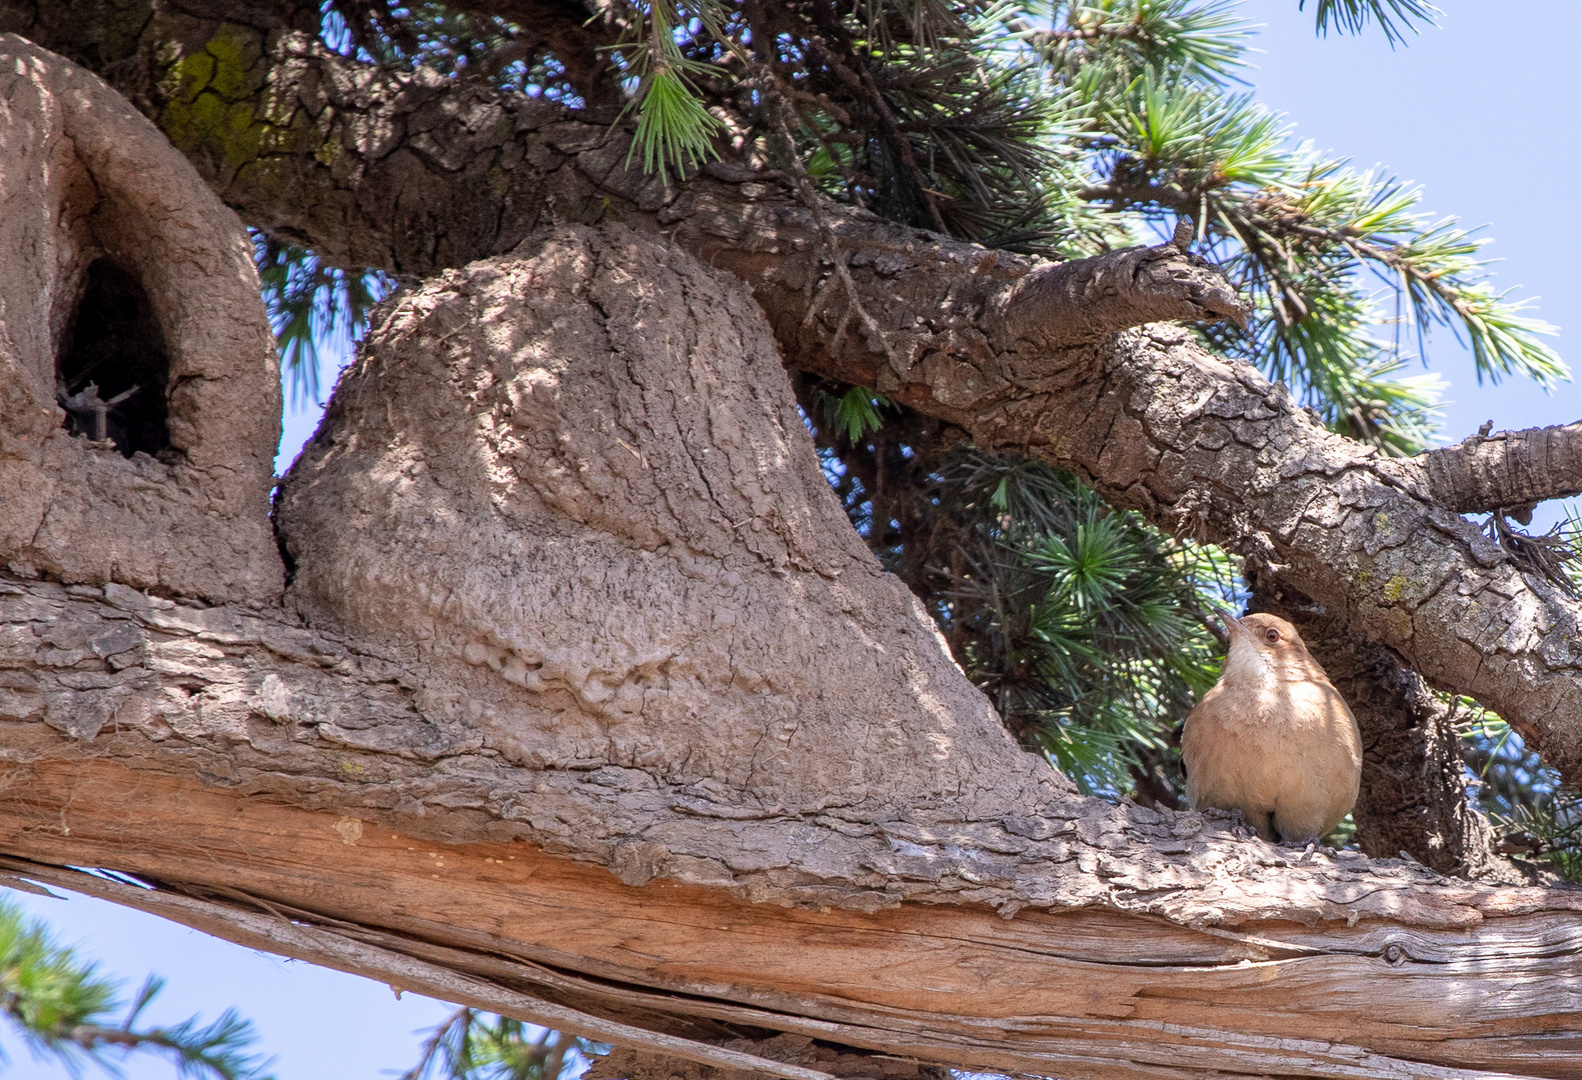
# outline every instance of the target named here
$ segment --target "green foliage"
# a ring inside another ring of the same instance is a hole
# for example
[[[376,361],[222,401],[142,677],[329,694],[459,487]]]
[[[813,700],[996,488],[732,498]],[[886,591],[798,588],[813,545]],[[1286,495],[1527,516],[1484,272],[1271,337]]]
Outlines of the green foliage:
[[[746,165],[806,174],[825,196],[907,224],[1006,249],[1074,258],[1163,237],[1184,217],[1196,225],[1194,249],[1221,266],[1253,310],[1248,326],[1200,329],[1209,344],[1282,380],[1332,429],[1396,455],[1415,454],[1435,439],[1440,381],[1407,368],[1445,330],[1469,345],[1480,381],[1518,375],[1551,386],[1569,375],[1524,303],[1490,286],[1478,235],[1421,209],[1421,191],[1294,141],[1288,123],[1235,89],[1250,55],[1251,27],[1230,0],[781,0],[613,0],[593,22],[610,33],[604,51],[636,136],[627,163],[666,178],[701,167],[729,142]],[[1233,595],[1234,570],[1221,552],[1168,538],[1103,505],[1071,477],[940,446],[959,436],[867,389],[805,381],[800,396],[832,483],[867,542],[929,604],[965,669],[994,696],[1010,727],[1094,791],[1170,793],[1168,732],[1215,673],[1216,644],[1198,614],[1201,598]],[[509,19],[458,15],[435,3],[326,0],[326,42],[395,67],[424,64],[452,78],[484,77],[503,87],[577,100],[554,63]],[[317,303],[327,325],[354,326],[379,286],[323,269],[306,253],[275,250],[260,260],[292,371],[302,372]],[[1438,14],[1425,0],[1314,0],[1317,33],[1375,28],[1397,46]]]
[[[289,381],[293,408],[309,400],[319,401],[319,349],[329,343],[338,352],[346,352],[366,328],[370,309],[392,289],[391,279],[376,271],[352,272],[328,265],[312,252],[277,241],[255,230],[252,235],[262,294],[280,354],[282,370]]]
[[[854,443],[883,426],[883,417],[880,410],[890,404],[885,397],[863,387],[853,387],[841,395],[823,394],[825,426],[846,441]]]
[[[945,467],[938,496],[957,520],[958,569],[935,612],[968,676],[989,694],[1014,734],[1045,752],[1086,791],[1113,795],[1133,791],[1138,773],[1169,755],[1172,731],[1218,675],[1219,644],[1205,627],[1203,611],[1234,594],[1233,566],[1219,550],[1169,538],[1128,512],[1114,510],[1073,477],[1036,463],[968,453]]]
[[[1071,84],[1080,79],[1088,82],[1088,94],[1102,87],[1124,85],[1143,71],[1154,71],[1192,80],[1217,83],[1233,77],[1244,65],[1252,29],[1239,13],[1235,0],[1100,0],[1087,4],[1066,0],[1047,0],[1007,9],[1001,16],[1009,33],[1037,53],[1057,84]]]
[[[1087,139],[1095,151],[1099,176],[1086,193],[1095,201],[1134,214],[1163,232],[1179,216],[1197,222],[1201,251],[1224,269],[1254,310],[1247,331],[1221,326],[1204,331],[1217,348],[1252,360],[1332,420],[1336,429],[1402,455],[1418,452],[1434,434],[1436,387],[1424,379],[1390,387],[1384,376],[1403,366],[1402,333],[1424,355],[1432,327],[1444,326],[1470,345],[1479,379],[1515,374],[1549,385],[1570,376],[1556,353],[1542,339],[1554,330],[1524,314],[1526,305],[1492,289],[1475,254],[1483,242],[1447,219],[1435,221],[1418,211],[1420,192],[1382,175],[1358,172],[1291,141],[1285,124],[1245,96],[1228,95],[1214,82],[1148,68],[1122,87],[1079,78],[1072,83],[1097,112]],[[1397,326],[1393,343],[1376,340],[1373,327],[1388,320]],[[1381,311],[1371,283],[1383,283],[1393,304]]]
[[[606,1048],[558,1031],[536,1028],[513,1019],[462,1007],[434,1029],[424,1046],[419,1062],[402,1076],[402,1080],[558,1080],[584,1051],[607,1052]]]
[[[1432,5],[1418,0],[1317,0],[1315,7],[1318,34],[1326,34],[1332,21],[1341,31],[1355,34],[1361,32],[1370,21],[1376,21],[1392,45],[1406,43],[1405,31],[1418,32],[1415,23],[1434,25],[1433,18],[1441,12]],[[1300,6],[1305,8],[1306,0],[1301,0]]]
[[[631,77],[637,84],[628,109],[635,105],[639,121],[627,163],[641,148],[644,171],[657,172],[664,181],[673,169],[679,176],[719,157],[712,141],[723,125],[709,113],[691,77],[711,72],[710,65],[683,54],[677,32],[688,27],[714,41],[724,39],[717,22],[718,7],[709,0],[697,0],[677,6],[667,3],[653,3],[632,9],[631,31],[618,50]]]
[[[95,966],[79,958],[72,950],[55,945],[43,924],[28,920],[17,906],[0,901],[0,1009],[36,1054],[56,1057],[76,1075],[84,1063],[93,1062],[112,1074],[119,1074],[118,1062],[128,1053],[139,1051],[167,1054],[180,1078],[214,1077],[223,1080],[265,1080],[265,1063],[247,1051],[253,1041],[251,1025],[229,1010],[208,1026],[200,1026],[195,1017],[172,1027],[138,1028],[137,1018],[162,988],[163,981],[151,975],[133,999],[121,1024],[112,1023],[110,1014],[117,1009],[115,984],[97,974]]]
[[[683,176],[687,168],[696,168],[719,157],[710,140],[721,126],[706,110],[693,92],[682,65],[671,67],[656,65],[645,73],[638,112],[639,120],[630,156],[641,148],[644,171],[657,172],[665,180],[671,168]]]
[[[1582,794],[1561,783],[1557,772],[1543,763],[1506,721],[1463,696],[1452,701],[1459,713],[1457,727],[1463,743],[1463,755],[1477,782],[1477,801],[1497,833],[1499,849],[1511,855],[1540,863],[1567,880],[1582,883]]]

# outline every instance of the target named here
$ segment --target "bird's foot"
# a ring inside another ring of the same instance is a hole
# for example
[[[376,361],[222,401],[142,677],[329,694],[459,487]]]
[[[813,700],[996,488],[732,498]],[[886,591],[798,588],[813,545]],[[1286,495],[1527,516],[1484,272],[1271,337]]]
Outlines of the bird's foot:
[[[1293,865],[1305,865],[1311,860],[1315,853],[1321,846],[1319,838],[1315,837],[1311,837],[1301,840],[1280,840],[1280,846],[1294,849],[1303,848],[1302,852],[1296,859]]]

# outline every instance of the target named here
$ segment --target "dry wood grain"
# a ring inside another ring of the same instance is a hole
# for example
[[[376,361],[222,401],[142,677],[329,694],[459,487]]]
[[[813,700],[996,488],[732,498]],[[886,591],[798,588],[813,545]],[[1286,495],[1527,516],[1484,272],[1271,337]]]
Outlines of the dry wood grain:
[[[1462,928],[1408,929],[1371,921],[1310,926],[1282,922],[1202,930],[1110,911],[1024,912],[1008,919],[982,908],[914,905],[870,913],[745,903],[713,889],[658,880],[628,887],[603,868],[552,857],[524,843],[445,845],[346,816],[289,807],[105,762],[10,767],[0,824],[12,852],[45,863],[99,861],[163,886],[116,897],[237,940],[603,1038],[620,1022],[655,1034],[644,1046],[679,1052],[656,1017],[770,1028],[951,1064],[1002,1070],[1103,1077],[1162,1075],[1467,1076],[1499,1073],[1582,1077],[1582,927],[1564,911],[1517,915]],[[9,863],[23,876],[83,888],[71,873]]]
[[[296,574],[286,596],[203,589],[119,570],[17,562],[0,575],[0,829],[10,874],[77,885],[257,945],[628,1045],[807,1080],[819,1073],[704,1046],[733,1032],[774,1030],[947,1064],[1074,1077],[1579,1075],[1578,893],[1452,883],[1415,864],[1273,848],[1214,818],[1090,801],[1008,739],[988,704],[949,662],[924,612],[873,564],[823,483],[782,377],[765,310],[799,363],[894,392],[996,444],[1086,470],[1112,495],[1175,527],[1223,540],[1328,588],[1352,625],[1396,646],[1426,672],[1570,739],[1574,611],[1533,601],[1528,584],[1414,488],[1409,467],[1388,468],[1317,430],[1280,389],[1203,353],[1168,327],[1089,342],[1138,318],[1234,312],[1234,300],[1176,277],[1175,256],[1121,255],[1045,276],[1086,297],[1115,264],[1158,280],[1094,311],[1075,338],[1012,318],[1032,264],[846,215],[838,230],[860,288],[884,297],[884,344],[842,337],[816,300],[824,263],[804,209],[755,181],[696,180],[681,200],[616,169],[624,149],[603,129],[528,111],[519,127],[477,124],[534,157],[520,203],[627,209],[755,284],[755,295],[679,250],[617,227],[495,231],[497,191],[482,232],[421,196],[450,237],[421,270],[501,249],[515,253],[421,285],[388,308],[305,465],[286,485],[277,522]],[[259,78],[324,75],[340,102],[323,117],[402,116],[449,86],[383,82],[342,98],[365,73],[286,34]],[[113,553],[128,533],[55,500],[73,552]],[[252,492],[253,557],[278,570],[259,479]],[[218,535],[207,519],[168,531],[197,551]],[[80,877],[82,864],[139,874],[155,887]],[[47,403],[51,349],[36,343],[28,358]],[[1522,635],[1557,612],[1552,641]],[[448,130],[496,109],[481,97]],[[147,512],[143,487],[120,493]]]

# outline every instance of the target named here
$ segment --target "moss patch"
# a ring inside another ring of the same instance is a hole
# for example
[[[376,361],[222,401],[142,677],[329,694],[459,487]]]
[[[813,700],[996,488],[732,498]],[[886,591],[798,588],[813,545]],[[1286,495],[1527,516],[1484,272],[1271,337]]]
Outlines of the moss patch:
[[[167,100],[159,124],[176,147],[189,156],[200,154],[207,157],[221,177],[231,176],[259,155],[271,127],[256,114],[253,99],[261,78],[253,73],[261,57],[255,33],[224,23],[202,50],[171,59],[161,86]]]

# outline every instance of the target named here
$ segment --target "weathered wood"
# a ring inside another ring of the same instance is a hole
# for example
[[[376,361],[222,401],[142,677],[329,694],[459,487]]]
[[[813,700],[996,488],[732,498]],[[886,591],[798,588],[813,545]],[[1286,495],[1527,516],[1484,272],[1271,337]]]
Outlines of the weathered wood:
[[[91,860],[162,884],[152,892],[13,862],[5,868],[36,880],[108,895],[239,941],[602,1038],[614,1038],[607,1024],[668,1015],[780,1030],[939,1062],[987,1069],[1098,1077],[1163,1075],[1472,1076],[1468,1069],[1553,1077],[1582,1076],[1582,923],[1564,907],[1575,897],[1532,890],[1487,891],[1529,911],[1459,928],[1269,922],[1197,929],[1112,911],[1021,912],[1008,919],[980,907],[910,904],[886,911],[807,910],[744,902],[714,889],[659,880],[628,887],[602,868],[550,856],[524,843],[445,845],[341,814],[317,813],[100,761],[8,768],[0,829],[12,851],[45,863]],[[638,1043],[677,1053],[676,1041]]]
[[[235,0],[223,13],[137,2],[110,15],[100,2],[62,0],[54,4],[0,3],[0,25],[98,66],[158,121],[216,191],[251,223],[309,245],[332,264],[426,276],[511,250],[547,222],[627,223],[662,235],[748,284],[769,315],[788,364],[877,390],[967,431],[981,445],[1039,457],[1090,476],[1109,500],[1139,509],[1161,528],[1220,543],[1254,560],[1330,610],[1354,634],[1392,650],[1436,688],[1474,697],[1516,725],[1563,775],[1582,780],[1582,657],[1574,649],[1582,608],[1540,579],[1525,574],[1453,510],[1504,505],[1573,490],[1578,433],[1560,429],[1465,445],[1411,461],[1379,462],[1363,447],[1326,435],[1287,395],[1241,364],[1219,362],[1170,332],[1129,333],[1102,349],[1058,349],[1007,340],[1004,306],[1038,262],[908,228],[847,207],[826,209],[858,295],[885,341],[869,340],[866,324],[848,331],[848,302],[813,216],[776,177],[727,161],[674,185],[627,166],[629,144],[600,117],[494,91],[478,81],[380,69],[324,47],[297,7],[268,0]],[[1175,306],[1147,275],[1082,293],[1107,315],[1089,321],[1112,328],[1137,316],[1183,318],[1231,310],[1190,287]],[[1130,260],[1115,255],[1073,276],[1097,280]],[[232,121],[212,127],[196,122],[193,97]],[[1066,341],[1057,328],[1041,327],[1031,337]],[[216,74],[212,56],[234,57]]]
[[[1486,887],[1445,880],[1416,864],[1272,847],[1216,815],[1163,813],[1083,799],[1041,759],[1020,752],[949,657],[926,615],[859,543],[821,478],[761,310],[740,282],[629,229],[574,226],[538,233],[513,251],[411,289],[383,310],[311,449],[284,484],[275,524],[295,565],[285,596],[200,591],[150,577],[177,599],[135,591],[142,578],[21,563],[0,572],[0,841],[11,873],[78,884],[264,947],[724,1068],[786,1069],[719,1053],[724,1032],[771,1030],[954,1065],[1067,1076],[1361,1076],[1579,1075],[1578,891]],[[968,363],[984,289],[952,292],[967,261],[991,293],[1018,276],[967,248],[892,264],[896,296],[968,305],[938,325],[918,320],[915,393],[1028,440],[1049,435],[1049,415],[1096,415],[1124,443],[1061,450],[1118,476],[1141,467],[1147,439],[1172,439],[1206,488],[1351,500],[1323,521],[1292,505],[1320,540],[1356,516],[1393,554],[1365,551],[1380,572],[1416,556],[1383,472],[1302,420],[1279,390],[1199,352],[1169,328],[1055,357],[1028,346],[1011,375],[1038,390],[988,398]],[[108,552],[126,536],[89,513],[61,518],[73,551]],[[156,888],[87,882],[60,868],[89,865],[145,876]],[[569,155],[620,153],[575,123],[559,129]],[[161,493],[127,483],[117,498],[150,514]],[[795,261],[759,245],[752,255],[821,274],[810,246]],[[199,521],[167,541],[200,549],[217,538]],[[267,536],[261,488],[251,504],[251,535]],[[1351,557],[1342,543],[1307,570]],[[1258,461],[1222,452],[1234,436]],[[40,337],[28,370],[49,369]]]

